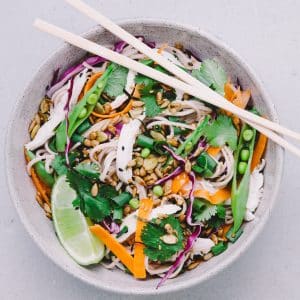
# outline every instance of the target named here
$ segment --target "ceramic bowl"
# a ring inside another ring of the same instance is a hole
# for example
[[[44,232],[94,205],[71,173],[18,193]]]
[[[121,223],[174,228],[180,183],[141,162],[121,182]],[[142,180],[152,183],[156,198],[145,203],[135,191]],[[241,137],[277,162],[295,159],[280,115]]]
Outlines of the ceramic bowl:
[[[267,164],[265,170],[264,198],[257,210],[255,220],[245,225],[244,233],[236,243],[231,245],[226,252],[204,263],[200,267],[167,281],[160,289],[154,289],[159,279],[152,279],[145,281],[137,281],[132,277],[118,270],[110,271],[99,266],[87,268],[77,265],[69,256],[59,242],[55,234],[52,222],[47,219],[35,199],[35,191],[30,179],[26,173],[23,152],[23,146],[29,139],[27,131],[29,122],[37,110],[38,105],[45,92],[45,88],[51,80],[53,72],[56,68],[65,68],[78,62],[87,53],[69,45],[65,45],[47,60],[36,73],[17,104],[9,126],[6,143],[7,176],[11,197],[23,223],[32,238],[44,253],[55,263],[68,273],[83,281],[100,289],[123,294],[156,294],[172,292],[197,285],[219,272],[232,263],[242,254],[255,239],[269,217],[277,194],[282,172],[283,162],[283,150],[271,142],[268,145],[266,156]],[[186,26],[163,21],[147,20],[135,20],[120,23],[124,28],[135,35],[144,35],[147,40],[171,43],[180,42],[202,59],[216,57],[224,67],[232,80],[238,79],[242,87],[250,89],[256,106],[262,114],[274,121],[278,121],[274,106],[267,96],[261,83],[246,64],[228,47],[220,41],[204,31]],[[103,45],[109,45],[116,42],[116,38],[106,31],[97,26],[85,34],[86,37]]]

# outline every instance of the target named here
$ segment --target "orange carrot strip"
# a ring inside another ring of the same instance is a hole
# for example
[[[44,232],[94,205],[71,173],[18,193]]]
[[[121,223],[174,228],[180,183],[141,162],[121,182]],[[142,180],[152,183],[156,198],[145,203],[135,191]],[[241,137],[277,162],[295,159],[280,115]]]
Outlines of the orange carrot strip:
[[[225,238],[226,238],[226,235],[230,229],[232,225],[230,224],[225,224],[223,227],[223,232],[222,237]]]
[[[264,154],[267,142],[267,140],[268,140],[266,136],[262,134],[260,134],[256,145],[254,150],[252,159],[251,164],[251,173],[260,162],[263,155]]]
[[[236,95],[236,96],[232,101],[232,103],[240,108],[245,109],[250,99],[250,98],[251,95],[250,90],[242,91],[239,89],[238,88]]]
[[[211,195],[209,200],[210,202],[211,203],[216,205],[221,203],[225,201],[231,197],[231,192],[228,188],[225,188],[218,190],[216,193]]]
[[[91,232],[97,236],[106,246],[108,248],[112,251],[128,269],[130,272],[134,274],[134,265],[133,258],[128,252],[126,248],[121,244],[106,230],[101,226],[97,224],[89,227]]]
[[[31,167],[31,178],[34,185],[37,191],[38,192],[39,192],[43,200],[50,206],[51,204],[49,196],[51,192],[50,188],[45,185],[40,179],[37,174],[33,167],[32,169]],[[25,151],[25,158],[27,162],[27,164],[30,160],[30,159],[26,153]]]
[[[122,111],[107,115],[99,114],[93,111],[91,114],[97,117],[105,119],[108,118],[113,118],[117,116],[122,115],[128,112],[129,112],[132,107],[132,105],[133,101],[131,99],[130,101],[127,105]]]
[[[86,94],[93,86],[99,77],[102,76],[103,72],[98,72],[100,73],[97,73],[91,76],[91,78],[89,79],[85,85],[84,90],[84,94]]]
[[[168,46],[168,44],[164,43],[166,44],[162,44],[162,45],[157,51],[158,54],[162,54],[162,53]]]
[[[194,196],[198,198],[202,198],[208,200],[210,199],[211,194],[206,190],[195,190],[194,192]]]
[[[184,172],[181,173],[173,179],[172,183],[171,188],[172,193],[178,193],[183,187],[185,185],[189,182],[189,178],[187,174]]]
[[[230,81],[227,81],[224,86],[224,88],[225,98],[231,102],[234,98],[236,91],[235,87],[234,87]]]
[[[138,218],[137,222],[135,238],[134,255],[134,274],[135,278],[142,279],[146,278],[145,259],[144,248],[145,248],[144,244],[142,244],[141,236],[143,228],[144,228],[145,224],[142,220],[148,219],[149,216],[151,212],[153,206],[153,202],[152,199],[147,198],[140,200],[140,205],[138,213]]]
[[[221,148],[219,147],[214,147],[210,146],[207,150],[207,153],[212,156],[214,157],[218,155],[217,154],[221,151]]]
[[[216,205],[221,203],[225,201],[230,198],[231,194],[230,190],[226,188],[218,190],[215,194],[210,194],[208,191],[204,190],[197,190],[194,192],[194,196],[200,198],[206,199],[208,201],[212,204]]]

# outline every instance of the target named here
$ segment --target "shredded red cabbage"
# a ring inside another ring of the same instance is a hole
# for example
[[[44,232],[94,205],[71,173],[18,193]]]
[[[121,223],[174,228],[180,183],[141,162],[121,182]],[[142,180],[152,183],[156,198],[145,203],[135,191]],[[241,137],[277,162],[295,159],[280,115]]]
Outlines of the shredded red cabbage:
[[[192,159],[196,157],[195,153],[196,153],[199,148],[202,148],[200,149],[205,150],[208,145],[208,144],[205,138],[201,138],[198,143],[197,146],[193,152],[189,157],[189,159]]]
[[[116,134],[119,135],[120,135],[122,128],[124,124],[121,122],[117,123],[115,126],[116,130]]]
[[[47,93],[47,96],[51,98],[54,93],[59,89],[71,78],[82,71],[85,67],[84,68],[84,63],[86,63],[92,66],[106,61],[104,58],[97,56],[93,56],[95,57],[90,57],[85,60],[84,62],[79,64],[79,65],[71,67],[64,72],[60,77],[57,83],[50,88]]]
[[[165,145],[161,146],[168,152],[169,152],[172,157],[177,161],[182,164],[185,164],[185,160],[179,155],[176,154],[172,149]]]
[[[114,51],[119,52],[117,53],[122,53],[122,52],[124,49],[128,44],[126,42],[122,41],[119,41],[115,43],[114,46]]]
[[[195,231],[188,237],[186,245],[183,251],[180,252],[175,261],[168,271],[164,276],[159,282],[156,288],[157,289],[173,274],[180,265],[184,259],[186,254],[192,249],[194,242],[197,239],[201,232],[201,227],[199,224],[195,229]]]
[[[106,218],[106,220],[103,220],[102,223],[103,225],[110,233],[117,234],[120,232],[120,226],[114,222],[111,218]]]
[[[98,56],[94,56],[88,58],[83,62],[75,66],[73,66],[69,68],[61,75],[59,79],[55,78],[55,80],[52,79],[50,87],[47,92],[47,96],[51,98],[54,93],[59,89],[71,78],[80,72],[85,68],[84,63],[88,64],[92,66],[93,66],[106,61],[107,60],[102,57]],[[114,51],[119,52],[117,53],[122,53],[123,49],[127,46],[127,43],[123,41],[120,41],[114,44]],[[147,42],[143,36],[139,36],[145,44],[152,48],[156,47],[154,42]],[[54,71],[57,72],[56,77],[58,77],[58,70]]]
[[[159,185],[164,183],[170,179],[174,178],[175,177],[180,174],[183,170],[181,166],[178,167],[171,173],[165,177],[162,178],[157,181],[154,185]]]
[[[144,36],[135,36],[136,38],[141,39],[143,43],[144,43],[148,46],[153,49],[154,48],[156,47],[156,43],[153,41],[147,41]]]

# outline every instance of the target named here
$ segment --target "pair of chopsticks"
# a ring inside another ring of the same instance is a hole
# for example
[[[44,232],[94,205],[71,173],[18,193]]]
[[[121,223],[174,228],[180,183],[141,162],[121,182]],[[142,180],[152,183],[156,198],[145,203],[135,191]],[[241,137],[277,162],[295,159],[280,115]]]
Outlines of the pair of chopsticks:
[[[209,88],[188,73],[184,71],[151,48],[91,7],[80,0],[66,0],[69,4],[101,25],[109,31],[147,56],[177,77],[175,78],[153,69],[138,62],[79,36],[39,19],[35,21],[34,26],[41,30],[59,38],[73,45],[96,55],[101,56],[108,60],[163,83],[173,88],[178,89],[188,94],[232,113],[240,118],[254,128],[285,149],[300,157],[300,149],[288,142],[278,134],[284,135],[294,139],[300,141],[300,134],[271,121],[263,118],[245,110],[241,109],[228,101],[222,96]]]

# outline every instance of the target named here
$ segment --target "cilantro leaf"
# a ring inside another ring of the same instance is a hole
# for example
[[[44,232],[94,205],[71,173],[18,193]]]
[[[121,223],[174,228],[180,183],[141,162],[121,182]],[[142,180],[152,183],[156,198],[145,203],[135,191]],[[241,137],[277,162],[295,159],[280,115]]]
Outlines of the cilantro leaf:
[[[109,97],[114,98],[122,94],[127,81],[127,79],[128,69],[125,68],[121,66],[117,65],[116,69],[113,71],[105,87],[103,92],[109,96]]]
[[[90,192],[93,184],[88,178],[83,176],[79,173],[73,169],[69,169],[67,172],[67,180],[72,188],[76,191],[77,197],[72,203],[74,207],[79,207],[81,211],[84,215],[97,222],[101,222],[105,217],[109,216],[111,211],[110,200],[99,196],[99,194],[95,197],[92,196]]]
[[[79,173],[82,175],[91,179],[97,179],[99,176],[99,166],[94,163],[79,163],[74,169]]]
[[[218,228],[225,223],[225,217],[226,211],[225,207],[221,205],[217,205],[217,211],[216,215],[215,215],[207,221],[207,223],[210,227],[214,228]]]
[[[225,84],[227,80],[227,76],[225,71],[219,63],[214,59],[206,59],[208,60],[204,60],[201,64],[200,69],[192,71],[192,75],[200,81],[211,88],[212,89],[219,93],[219,94],[224,95],[224,84]]]
[[[204,222],[209,220],[209,219],[217,214],[217,206],[215,205],[213,205],[206,201],[198,199],[195,199],[193,206],[194,209],[193,214],[195,221],[200,222]]]
[[[158,105],[156,101],[156,97],[153,95],[146,95],[148,96],[144,96],[140,99],[145,103],[145,108],[146,116],[149,117],[153,117],[159,114],[162,110]]]
[[[173,216],[168,217],[161,220],[157,219],[154,219],[145,226],[142,232],[142,237],[141,235],[142,240],[146,247],[144,251],[147,256],[148,256],[150,260],[164,262],[175,254],[183,248],[183,234],[182,229],[178,220]],[[162,241],[161,237],[167,234],[167,233],[164,227],[166,224],[170,224],[174,231],[176,231],[178,240],[176,244],[167,244]]]
[[[57,154],[51,164],[52,167],[59,176],[61,175],[65,175],[67,173],[68,169],[67,165],[66,164],[66,159],[64,155],[61,155]],[[69,153],[69,162],[71,166],[74,164],[75,160],[78,156],[78,154],[73,152],[71,153]]]
[[[119,195],[118,194],[118,193],[114,187],[110,185],[106,185],[105,183],[105,185],[101,185],[99,189],[98,195],[104,198],[111,199]]]
[[[153,79],[140,74],[137,74],[135,78],[135,83],[138,84],[143,85],[145,88],[146,86],[150,89],[152,88],[155,83],[155,79],[154,81]]]
[[[231,149],[235,150],[237,146],[237,132],[232,122],[231,118],[225,115],[220,115],[210,124],[206,125],[206,126],[203,130],[203,134],[205,135],[207,139],[209,144],[214,147],[220,147],[226,144],[228,144]]]
[[[110,215],[110,203],[108,199],[97,196],[95,198],[88,194],[84,194],[84,200],[85,212],[87,216],[91,219],[95,221],[100,222],[106,217]]]

